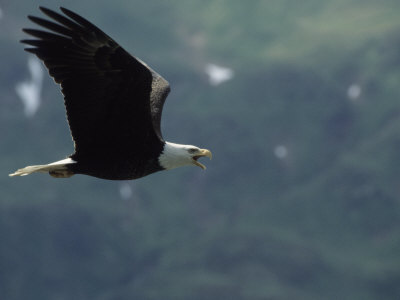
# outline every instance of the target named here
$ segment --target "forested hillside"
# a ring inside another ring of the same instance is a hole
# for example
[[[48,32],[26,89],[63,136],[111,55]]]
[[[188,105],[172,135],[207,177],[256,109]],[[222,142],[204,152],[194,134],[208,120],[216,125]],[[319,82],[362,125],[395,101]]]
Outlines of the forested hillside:
[[[87,2],[70,0],[60,3],[47,0],[35,3],[25,0],[0,2],[0,171],[0,298],[9,300],[36,299],[166,300],[357,299],[400,299],[400,17],[400,2],[393,0],[264,1],[214,0],[197,1],[125,0]],[[134,181],[107,181],[80,175],[67,179],[55,179],[47,175],[35,174],[20,178],[8,178],[8,174],[25,165],[48,163],[64,158],[74,150],[66,120],[62,97],[58,87],[45,72],[40,93],[41,103],[30,115],[16,91],[19,83],[29,80],[28,56],[19,40],[25,38],[22,27],[33,27],[26,15],[40,15],[38,4],[54,9],[62,5],[91,20],[132,54],[141,58],[170,82],[172,89],[164,108],[162,126],[164,138],[173,142],[198,145],[213,152],[213,161],[204,161],[208,170],[188,167],[159,173]],[[227,71],[226,81],[216,81],[208,71],[210,65]]]

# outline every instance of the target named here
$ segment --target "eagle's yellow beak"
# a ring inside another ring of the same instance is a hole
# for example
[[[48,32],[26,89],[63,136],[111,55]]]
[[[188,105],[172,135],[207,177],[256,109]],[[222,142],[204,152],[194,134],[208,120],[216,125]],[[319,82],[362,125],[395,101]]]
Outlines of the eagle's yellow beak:
[[[197,161],[200,157],[207,157],[211,160],[212,159],[212,155],[211,151],[210,151],[206,149],[200,149],[198,153],[195,153],[197,154],[193,156],[193,163],[197,166],[198,166],[204,170],[206,169],[206,166]]]

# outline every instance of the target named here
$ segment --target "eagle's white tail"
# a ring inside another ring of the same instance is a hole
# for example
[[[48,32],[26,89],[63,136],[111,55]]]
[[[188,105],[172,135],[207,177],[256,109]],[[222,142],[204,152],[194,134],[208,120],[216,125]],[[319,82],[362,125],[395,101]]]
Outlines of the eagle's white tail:
[[[11,177],[16,176],[24,176],[37,172],[45,173],[49,172],[50,175],[54,177],[63,178],[69,177],[73,175],[74,173],[70,171],[67,167],[68,164],[72,164],[77,162],[71,159],[72,158],[68,158],[63,160],[62,160],[45,165],[42,165],[28,166],[24,168],[19,169],[13,173],[8,175]]]

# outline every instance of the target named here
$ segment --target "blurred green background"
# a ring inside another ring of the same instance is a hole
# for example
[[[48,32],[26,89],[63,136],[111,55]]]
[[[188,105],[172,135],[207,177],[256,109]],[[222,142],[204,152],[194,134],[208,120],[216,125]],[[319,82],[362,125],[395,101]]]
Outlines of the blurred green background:
[[[165,300],[276,299],[400,299],[400,11],[400,2],[396,0],[266,0],[262,1],[220,0],[173,0],[55,1],[1,0],[0,5],[0,171],[0,298],[8,300],[161,299]],[[21,31],[21,27],[33,27],[26,18],[27,14],[40,15],[38,4],[54,9],[62,5],[91,20],[130,52],[148,63],[170,82],[172,89],[163,113],[163,134],[168,141],[198,145],[212,150],[215,159],[205,162],[209,169],[185,168],[159,173],[134,181],[114,182],[78,175],[65,180],[37,174],[21,178],[10,178],[6,175],[25,165],[54,162],[74,152],[58,86],[45,74],[39,109],[28,117],[14,87],[22,81],[29,80],[28,55],[18,41],[26,37]],[[206,72],[210,64],[228,68],[234,77],[217,85]]]

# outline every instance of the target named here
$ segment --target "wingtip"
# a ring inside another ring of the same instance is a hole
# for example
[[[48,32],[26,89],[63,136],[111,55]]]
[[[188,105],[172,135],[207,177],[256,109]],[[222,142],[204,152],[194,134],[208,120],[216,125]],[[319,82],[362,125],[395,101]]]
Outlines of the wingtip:
[[[39,24],[40,26],[40,22],[44,20],[42,18],[31,15],[28,15],[27,18],[31,21],[36,24]]]
[[[24,51],[37,55],[37,48],[24,48]]]
[[[22,28],[22,32],[27,33],[25,34],[33,35],[34,32],[38,30],[30,28],[29,28]]]
[[[28,44],[26,43],[27,39],[22,39],[18,41],[23,44]]]
[[[54,16],[58,16],[58,15],[62,16],[59,13],[53,10],[46,7],[40,6],[39,9],[40,9],[42,13],[51,18],[54,18]]]
[[[44,13],[46,13],[46,11],[50,11],[51,10],[43,6],[39,6],[39,10],[40,10]]]
[[[66,8],[61,6],[60,9],[65,15],[73,19],[80,18],[82,18],[74,12]]]
[[[59,7],[62,12],[66,14],[69,12],[70,12],[70,10],[62,6]]]

